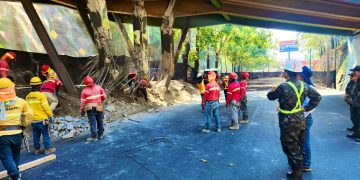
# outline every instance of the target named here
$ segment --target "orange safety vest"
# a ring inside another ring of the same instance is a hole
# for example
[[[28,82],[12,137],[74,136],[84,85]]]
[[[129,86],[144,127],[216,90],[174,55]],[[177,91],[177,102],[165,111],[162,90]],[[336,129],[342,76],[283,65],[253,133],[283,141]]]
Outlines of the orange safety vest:
[[[200,90],[200,94],[204,94],[205,92],[205,87],[204,80],[202,80],[201,83],[198,84],[199,90]]]

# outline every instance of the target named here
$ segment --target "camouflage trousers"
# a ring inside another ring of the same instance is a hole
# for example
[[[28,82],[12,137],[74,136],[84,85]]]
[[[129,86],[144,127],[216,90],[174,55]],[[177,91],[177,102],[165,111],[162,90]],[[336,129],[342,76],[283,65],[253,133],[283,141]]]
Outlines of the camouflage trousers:
[[[304,141],[305,133],[305,121],[298,120],[294,121],[285,123],[280,123],[280,138],[283,151],[286,155],[287,156],[289,165],[294,169],[301,169],[303,164],[303,158],[302,149]]]
[[[353,123],[354,130],[354,134],[359,137],[360,137],[360,107],[351,107],[350,113],[351,115],[351,120]]]

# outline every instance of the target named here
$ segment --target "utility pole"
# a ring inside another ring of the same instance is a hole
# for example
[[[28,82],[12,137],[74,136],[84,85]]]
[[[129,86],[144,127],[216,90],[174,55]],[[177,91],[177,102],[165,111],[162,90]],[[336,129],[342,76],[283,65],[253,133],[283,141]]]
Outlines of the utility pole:
[[[290,51],[288,51],[288,61],[290,61]]]
[[[309,55],[310,53],[309,62],[309,66],[311,70],[312,60],[312,49],[310,47],[310,50]]]
[[[331,83],[330,78],[331,78],[330,73],[330,56],[331,42],[327,42],[326,45],[327,46],[326,51],[326,85],[327,87],[331,87]]]

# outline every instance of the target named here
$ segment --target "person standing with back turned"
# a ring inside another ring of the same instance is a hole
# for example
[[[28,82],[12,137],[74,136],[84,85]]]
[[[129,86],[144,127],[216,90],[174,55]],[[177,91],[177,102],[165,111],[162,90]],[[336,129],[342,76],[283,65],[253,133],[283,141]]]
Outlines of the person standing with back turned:
[[[235,72],[231,72],[229,76],[230,78],[229,82],[230,82],[228,89],[226,101],[226,107],[229,108],[229,106],[231,111],[232,117],[231,115],[232,120],[231,125],[229,128],[231,130],[238,130],[239,128],[239,122],[238,124],[239,119],[240,103],[241,99],[240,94],[240,90],[241,90],[239,82],[237,82],[237,78],[238,78],[237,74]]]
[[[212,117],[213,116],[215,117],[216,127],[216,132],[221,132],[221,124],[219,114],[219,109],[220,103],[219,105],[220,91],[220,87],[216,81],[216,74],[212,71],[211,70],[208,74],[208,78],[209,82],[206,86],[204,96],[202,103],[206,108],[206,119],[205,128],[201,131],[206,132],[210,132],[210,128]]]
[[[30,125],[33,114],[31,109],[26,101],[16,96],[15,88],[15,84],[11,80],[7,78],[0,78],[0,143],[0,158],[2,163],[8,174],[12,180],[16,180],[20,179],[20,175],[18,166],[20,161],[20,153],[23,135],[22,134],[26,126]],[[22,115],[25,117],[22,120]]]
[[[287,61],[284,67],[284,78],[288,81],[281,84],[267,94],[268,99],[272,101],[278,99],[280,107],[278,115],[279,116],[280,138],[282,147],[284,152],[287,156],[288,162],[292,169],[292,171],[287,173],[287,177],[293,178],[297,180],[302,180],[302,173],[303,159],[302,150],[304,139],[306,118],[305,120],[304,112],[312,111],[320,102],[322,96],[314,89],[309,87],[309,85],[298,80],[297,77],[302,70],[300,62],[294,61]],[[305,97],[309,97],[310,101],[305,107],[302,107]]]
[[[244,98],[241,99],[240,109],[242,112],[242,119],[238,122],[242,124],[247,124],[249,121],[248,117],[247,98],[246,94],[247,88],[247,80],[249,77],[249,73],[247,72],[242,72],[241,75],[242,79],[239,84],[240,84],[241,92],[242,94],[240,95]]]
[[[312,171],[311,166],[311,160],[310,131],[313,121],[312,113],[315,109],[312,110],[304,114],[306,119],[305,134],[303,146],[303,156],[304,158],[303,163],[303,167],[302,171],[304,172],[308,172]],[[303,66],[302,68],[302,72],[299,75],[299,80],[308,84],[310,88],[315,88],[315,87],[311,80],[311,77],[313,74],[312,70],[307,66]],[[302,105],[303,107],[307,105],[310,99],[307,97],[306,97],[303,104]]]

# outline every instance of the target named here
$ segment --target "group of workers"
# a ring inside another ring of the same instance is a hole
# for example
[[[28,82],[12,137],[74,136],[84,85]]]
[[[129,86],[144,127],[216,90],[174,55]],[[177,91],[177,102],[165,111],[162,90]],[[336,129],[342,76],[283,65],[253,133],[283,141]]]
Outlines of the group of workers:
[[[242,81],[238,82],[238,76],[234,71],[228,75],[224,76],[221,85],[223,86],[224,94],[226,102],[226,107],[231,109],[231,124],[229,127],[230,130],[239,130],[239,124],[244,124],[249,122],[248,118],[246,90],[247,86],[247,81],[246,81],[249,77],[249,72],[241,72],[241,80]],[[221,132],[221,123],[219,113],[220,101],[220,93],[221,89],[217,79],[221,77],[213,71],[208,72],[207,74],[202,71],[197,74],[197,81],[200,93],[202,100],[201,104],[202,110],[205,114],[206,118],[205,127],[201,132],[210,132],[211,121],[213,116],[215,119],[215,132]],[[241,118],[241,111],[243,112]]]
[[[51,144],[49,133],[49,125],[53,118],[53,111],[58,104],[58,100],[55,94],[61,88],[62,84],[53,70],[47,65],[43,65],[39,78],[38,76],[31,78],[29,83],[31,87],[31,91],[24,99],[17,97],[14,82],[8,78],[9,68],[9,63],[17,58],[15,52],[8,52],[0,59],[0,141],[0,158],[3,165],[11,179],[20,179],[19,168],[20,153],[23,136],[23,132],[27,126],[31,124],[32,128],[34,145],[34,153],[39,154],[43,153],[48,154],[55,152],[56,150]],[[41,135],[43,137],[44,151],[41,150],[40,139]],[[44,78],[45,80],[43,83],[40,77]]]
[[[0,158],[2,163],[11,179],[20,179],[19,167],[21,145],[25,128],[31,124],[32,128],[34,145],[34,154],[49,154],[57,151],[51,144],[49,132],[50,124],[54,120],[54,116],[53,112],[59,103],[58,95],[59,91],[62,87],[62,83],[58,77],[56,72],[47,65],[42,65],[40,74],[30,79],[31,92],[23,99],[16,96],[15,87],[13,80],[14,77],[8,78],[10,70],[9,63],[17,58],[15,52],[8,52],[0,58]],[[91,136],[87,141],[93,142],[104,138],[104,127],[103,123],[104,115],[104,102],[106,98],[105,90],[101,87],[95,84],[92,77],[87,76],[82,80],[86,87],[82,90],[81,97],[80,110],[82,117],[87,116],[89,121]],[[144,75],[138,74],[132,70],[128,75],[128,84],[131,90],[136,92],[137,97],[142,93],[146,101],[148,100],[146,88],[149,86],[149,79]],[[44,150],[41,150],[40,139],[41,135],[43,139]]]
[[[310,68],[306,66],[302,66],[299,62],[293,61],[288,61],[284,66],[284,77],[287,81],[274,88],[267,94],[268,100],[278,100],[279,104],[277,109],[279,117],[280,137],[282,147],[284,152],[287,156],[289,165],[291,166],[292,171],[287,173],[288,177],[296,179],[302,179],[302,172],[311,172],[310,130],[313,120],[311,114],[321,101],[321,95],[315,89],[314,85],[310,79],[313,74]],[[246,92],[247,84],[249,73],[245,72],[241,73],[241,81],[237,82],[238,75],[233,72],[223,78],[222,84],[226,101],[226,107],[230,108],[231,112],[231,121],[230,130],[235,130],[239,129],[239,123],[248,123]],[[221,132],[221,125],[219,115],[219,109],[220,87],[218,83],[216,74],[211,71],[205,76],[199,72],[197,80],[202,99],[202,106],[206,113],[205,127],[201,132],[210,132],[211,121],[213,116],[215,119],[215,132]],[[355,137],[357,130],[358,124],[354,123]],[[245,112],[241,119],[239,115],[241,110]],[[357,111],[353,110],[355,114],[360,112],[357,108]],[[360,113],[355,115],[360,118]],[[360,65],[358,74],[360,75]]]

